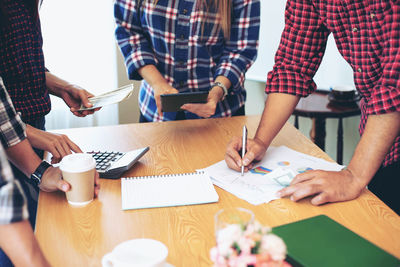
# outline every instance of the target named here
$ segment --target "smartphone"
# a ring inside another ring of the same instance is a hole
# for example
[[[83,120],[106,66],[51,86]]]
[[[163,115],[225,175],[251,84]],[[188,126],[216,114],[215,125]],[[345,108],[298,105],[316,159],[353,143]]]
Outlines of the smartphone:
[[[209,92],[207,91],[200,91],[198,92],[191,92],[172,94],[165,94],[161,95],[162,112],[176,112],[181,110],[180,107],[185,104],[188,103],[207,103],[207,100]]]

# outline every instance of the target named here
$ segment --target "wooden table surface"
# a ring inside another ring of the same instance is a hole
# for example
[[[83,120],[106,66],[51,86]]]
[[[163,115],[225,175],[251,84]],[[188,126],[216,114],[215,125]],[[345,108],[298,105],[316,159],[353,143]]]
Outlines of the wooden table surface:
[[[97,199],[85,207],[77,208],[69,206],[63,193],[40,193],[36,229],[36,235],[47,258],[53,266],[100,266],[102,256],[111,251],[118,243],[135,238],[150,238],[160,240],[169,248],[168,262],[177,267],[184,266],[210,266],[209,249],[215,245],[214,234],[214,214],[223,207],[239,206],[253,211],[257,220],[272,227],[321,214],[325,214],[394,255],[400,258],[400,217],[367,190],[357,199],[349,202],[330,204],[318,207],[311,205],[309,199],[294,203],[287,199],[281,199],[257,206],[252,205],[217,187],[220,199],[218,203],[189,206],[122,211],[121,206],[120,180],[101,179],[101,191]],[[247,125],[250,138],[255,133],[260,117],[250,116],[225,119],[215,119],[139,124],[73,129],[58,131],[66,134],[85,151],[98,150],[110,150],[125,151],[150,145],[150,151],[124,176],[136,176],[192,172],[216,163],[224,158],[226,145],[233,135],[240,136],[243,123]],[[272,145],[285,145],[298,151],[330,160],[327,155],[291,125],[286,124],[274,141]]]

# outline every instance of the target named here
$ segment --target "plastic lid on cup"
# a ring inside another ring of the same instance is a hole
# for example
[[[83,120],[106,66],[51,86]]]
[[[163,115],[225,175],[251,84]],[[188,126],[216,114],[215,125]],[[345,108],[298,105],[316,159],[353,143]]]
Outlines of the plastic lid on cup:
[[[60,163],[60,170],[62,171],[75,173],[80,172],[84,172],[92,169],[96,167],[96,162],[93,157],[89,154],[81,153],[76,153],[65,156]]]

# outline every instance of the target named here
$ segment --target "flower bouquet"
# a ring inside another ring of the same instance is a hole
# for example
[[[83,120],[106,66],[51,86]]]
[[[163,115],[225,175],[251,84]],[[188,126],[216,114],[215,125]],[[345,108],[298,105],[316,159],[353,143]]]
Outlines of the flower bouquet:
[[[217,245],[211,249],[210,253],[211,259],[214,263],[214,267],[248,267],[252,266],[257,267],[289,267],[291,265],[285,261],[286,255],[286,246],[282,239],[271,232],[271,228],[262,226],[256,221],[252,221],[245,224],[241,223],[228,225],[216,232]]]

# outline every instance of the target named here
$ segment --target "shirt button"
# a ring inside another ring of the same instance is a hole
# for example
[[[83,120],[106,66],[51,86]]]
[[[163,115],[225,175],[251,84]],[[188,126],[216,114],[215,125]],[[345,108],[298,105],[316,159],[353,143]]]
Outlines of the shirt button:
[[[183,82],[185,81],[180,81],[179,84],[180,87],[183,87],[185,83]]]
[[[188,10],[187,9],[183,9],[183,12],[182,12],[185,16],[187,14]]]
[[[180,35],[180,39],[182,40],[185,40],[185,36],[183,35],[184,34]]]
[[[357,32],[358,30],[359,29],[355,27],[351,30],[354,32]]]
[[[363,71],[361,70],[363,69],[359,68],[356,70],[360,73]]]
[[[375,15],[376,17],[375,13],[371,13],[370,15],[371,19],[374,19]]]
[[[184,66],[184,61],[179,61],[178,64],[182,66],[183,64]]]

